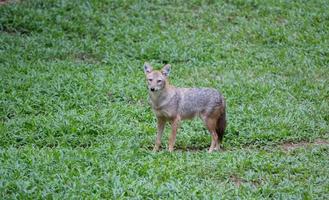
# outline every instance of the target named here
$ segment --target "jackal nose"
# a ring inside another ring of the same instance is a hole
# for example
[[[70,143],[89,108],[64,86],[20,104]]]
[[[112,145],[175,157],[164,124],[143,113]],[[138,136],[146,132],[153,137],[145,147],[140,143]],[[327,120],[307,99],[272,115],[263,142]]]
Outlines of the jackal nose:
[[[150,88],[150,89],[152,92],[155,91],[155,88]]]

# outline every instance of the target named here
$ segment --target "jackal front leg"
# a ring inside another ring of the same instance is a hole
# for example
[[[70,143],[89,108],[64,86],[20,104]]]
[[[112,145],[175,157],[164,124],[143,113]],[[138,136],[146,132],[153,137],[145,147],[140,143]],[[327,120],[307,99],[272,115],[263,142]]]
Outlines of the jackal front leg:
[[[157,121],[157,134],[155,144],[153,151],[158,151],[161,144],[161,139],[165,126],[165,120],[161,118],[158,118]]]
[[[177,130],[179,125],[180,119],[180,118],[178,115],[176,118],[172,120],[171,124],[172,130],[171,135],[169,139],[169,152],[172,152],[174,150],[174,146],[176,138]]]

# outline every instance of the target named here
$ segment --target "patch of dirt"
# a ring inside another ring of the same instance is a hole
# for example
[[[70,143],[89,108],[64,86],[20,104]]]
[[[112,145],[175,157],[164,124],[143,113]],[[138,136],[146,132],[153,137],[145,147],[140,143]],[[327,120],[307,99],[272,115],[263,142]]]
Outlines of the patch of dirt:
[[[250,183],[255,186],[259,186],[261,183],[262,182],[258,180],[256,181],[248,181],[239,177],[235,175],[231,175],[229,178],[231,182],[233,182],[236,187],[240,187],[242,184],[246,183]]]
[[[93,64],[97,63],[97,59],[96,56],[90,53],[82,52],[78,53],[77,52],[74,56],[76,60],[87,63],[92,64]]]
[[[329,141],[321,139],[318,139],[313,142],[308,142],[304,141],[298,142],[287,142],[280,145],[281,149],[283,149],[285,151],[292,151],[298,148],[304,148],[309,146],[320,145],[329,145]]]
[[[233,175],[229,177],[230,181],[234,183],[236,187],[240,187],[240,185],[244,182],[246,181],[241,178],[237,176]]]

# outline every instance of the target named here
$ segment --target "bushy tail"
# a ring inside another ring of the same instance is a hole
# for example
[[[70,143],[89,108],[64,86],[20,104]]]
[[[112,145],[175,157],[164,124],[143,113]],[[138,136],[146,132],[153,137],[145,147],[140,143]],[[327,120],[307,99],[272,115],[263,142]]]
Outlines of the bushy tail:
[[[224,108],[224,111],[222,115],[218,118],[217,122],[216,131],[218,136],[219,142],[222,142],[224,135],[226,127],[227,122],[226,121],[226,113]]]

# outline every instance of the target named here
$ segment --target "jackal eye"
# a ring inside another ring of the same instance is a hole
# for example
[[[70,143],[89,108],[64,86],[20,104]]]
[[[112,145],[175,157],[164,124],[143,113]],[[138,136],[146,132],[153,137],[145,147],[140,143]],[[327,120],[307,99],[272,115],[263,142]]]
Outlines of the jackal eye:
[[[157,80],[157,83],[161,83],[163,81],[161,80]]]
[[[147,80],[151,82],[153,80],[154,79],[149,79]]]

